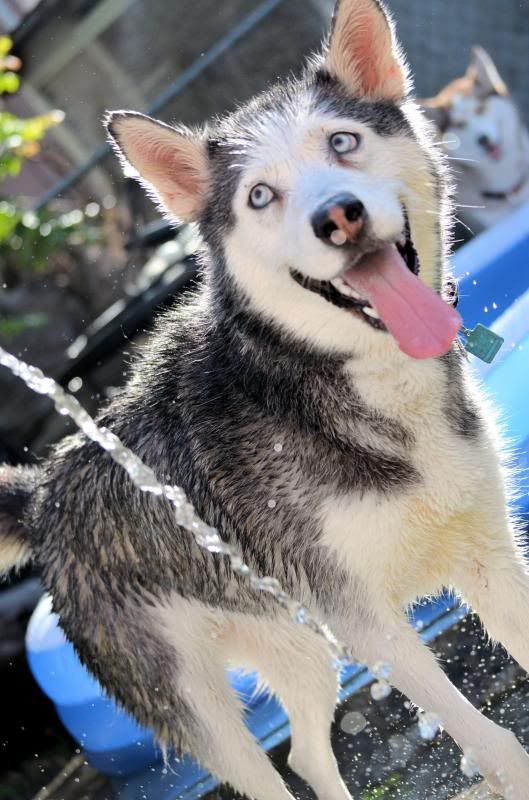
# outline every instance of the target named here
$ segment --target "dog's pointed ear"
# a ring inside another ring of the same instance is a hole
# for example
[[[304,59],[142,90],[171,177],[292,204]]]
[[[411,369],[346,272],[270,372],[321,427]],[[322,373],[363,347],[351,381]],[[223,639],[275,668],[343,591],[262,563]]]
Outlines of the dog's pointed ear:
[[[208,163],[206,137],[183,127],[176,128],[135,112],[116,111],[108,114],[105,120],[111,144],[121,160],[126,174],[139,180],[152,198],[173,216],[182,221],[196,220],[204,203],[208,185]]]
[[[324,58],[324,68],[333,76],[343,83],[356,95],[376,100],[387,100],[397,102],[405,97],[409,89],[408,71],[395,37],[392,21],[380,0],[337,0],[329,40]]]
[[[494,62],[488,53],[481,47],[477,45],[473,47],[471,60],[467,72],[467,76],[472,79],[480,93],[486,96],[491,94],[506,95],[509,93],[506,85],[500,76]]]

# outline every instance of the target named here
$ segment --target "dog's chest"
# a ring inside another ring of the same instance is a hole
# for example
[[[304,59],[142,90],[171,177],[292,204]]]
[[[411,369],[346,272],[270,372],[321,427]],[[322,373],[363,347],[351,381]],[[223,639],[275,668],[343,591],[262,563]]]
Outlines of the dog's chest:
[[[412,432],[412,442],[403,446],[414,475],[407,486],[396,492],[373,492],[326,498],[322,506],[322,541],[349,571],[368,585],[390,593],[396,602],[406,602],[421,594],[434,591],[448,580],[452,563],[458,557],[469,530],[482,525],[484,488],[494,482],[494,467],[490,468],[485,444],[478,438],[469,441],[456,432],[451,424],[446,392],[446,378],[438,364],[432,363],[384,374],[356,373],[353,384],[366,404]]]

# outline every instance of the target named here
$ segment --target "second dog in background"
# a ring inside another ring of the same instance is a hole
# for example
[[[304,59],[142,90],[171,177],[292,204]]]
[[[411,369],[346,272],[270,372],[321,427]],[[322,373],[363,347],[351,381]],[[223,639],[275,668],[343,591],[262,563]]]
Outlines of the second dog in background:
[[[529,200],[529,134],[514,100],[491,58],[482,47],[476,46],[466,73],[443,88],[438,95],[421,102],[427,114],[436,124],[446,152],[455,159],[452,166],[457,188],[458,217],[476,234],[494,225],[516,208]]]

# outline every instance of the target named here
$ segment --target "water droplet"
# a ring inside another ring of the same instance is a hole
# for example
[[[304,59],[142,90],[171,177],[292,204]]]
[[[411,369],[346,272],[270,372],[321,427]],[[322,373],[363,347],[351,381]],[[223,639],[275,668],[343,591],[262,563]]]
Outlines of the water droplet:
[[[330,239],[333,244],[337,246],[342,246],[347,240],[347,236],[342,230],[338,229],[331,232]]]
[[[397,767],[405,767],[407,763],[414,753],[415,747],[413,743],[403,734],[396,734],[389,737],[389,744],[392,764]]]
[[[421,712],[418,717],[418,725],[421,738],[427,741],[434,739],[440,729],[441,725],[440,719],[434,714],[430,712]]]
[[[386,698],[391,694],[392,690],[391,686],[388,682],[384,680],[380,680],[372,684],[370,691],[372,699],[376,701],[382,700]]]
[[[295,616],[296,622],[300,624],[304,624],[306,620],[306,609],[302,606],[296,610]]]
[[[372,670],[373,674],[377,679],[381,680],[386,681],[390,678],[391,674],[391,669],[390,665],[386,662],[381,661],[377,661],[374,665]]]
[[[463,774],[468,778],[473,778],[479,774],[479,768],[474,758],[473,754],[470,751],[463,755],[460,762],[460,769]]]
[[[83,384],[82,378],[78,377],[74,377],[69,381],[68,386],[69,391],[74,392],[74,393],[80,390]]]
[[[348,712],[341,718],[340,725],[341,730],[350,735],[356,735],[363,731],[368,724],[367,720],[360,712]]]
[[[94,217],[98,215],[100,211],[100,207],[98,203],[94,202],[89,202],[85,208],[85,215],[89,217]]]

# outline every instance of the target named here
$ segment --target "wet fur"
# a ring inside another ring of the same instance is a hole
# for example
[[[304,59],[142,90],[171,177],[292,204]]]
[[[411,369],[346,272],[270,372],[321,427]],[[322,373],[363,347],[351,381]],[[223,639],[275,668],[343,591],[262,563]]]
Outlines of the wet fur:
[[[171,186],[171,129],[151,130],[144,170],[155,153],[164,161],[163,184],[143,179],[167,209],[196,214],[209,248],[204,255],[204,285],[192,300],[163,314],[124,391],[99,418],[165,480],[182,486],[202,517],[240,547],[247,562],[260,573],[277,577],[287,591],[327,621],[362,662],[387,661],[393,683],[421,707],[438,714],[461,747],[471,748],[484,773],[514,800],[526,800],[529,762],[514,738],[466,704],[406,622],[404,608],[420,596],[454,587],[479,611],[492,636],[503,641],[524,666],[529,668],[529,645],[522,633],[529,609],[527,571],[509,515],[496,435],[456,345],[445,357],[416,362],[400,352],[390,337],[314,297],[270,267],[261,292],[252,291],[268,249],[243,248],[245,209],[239,198],[254,150],[265,154],[278,120],[286,120],[282,147],[291,148],[289,120],[319,126],[344,117],[371,129],[374,147],[394,176],[401,170],[424,281],[441,291],[447,227],[444,168],[412,103],[357,98],[320,63],[298,83],[277,88],[202,133],[174,132],[174,146],[202,154],[185,167],[190,200]],[[323,800],[348,800],[330,748],[329,734],[336,698],[336,678],[325,645],[310,631],[295,625],[264,595],[255,594],[231,570],[225,559],[202,551],[175,522],[173,510],[165,501],[138,492],[105,452],[78,434],[59,444],[42,469],[36,489],[32,472],[25,488],[5,492],[5,505],[20,541],[32,549],[64,629],[88,668],[140,723],[153,727],[163,746],[186,750],[232,787],[259,800],[286,800],[292,796],[245,728],[238,703],[226,683],[224,667],[234,665],[257,670],[288,710],[292,728],[291,764]],[[118,115],[111,120],[112,135],[130,160],[126,125],[151,125],[144,118]],[[234,142],[250,142],[249,159],[234,156]],[[354,13],[354,3],[343,0],[339,8]],[[358,185],[371,201],[368,179]],[[285,287],[267,296],[266,285]],[[283,180],[293,165],[286,159]]]

